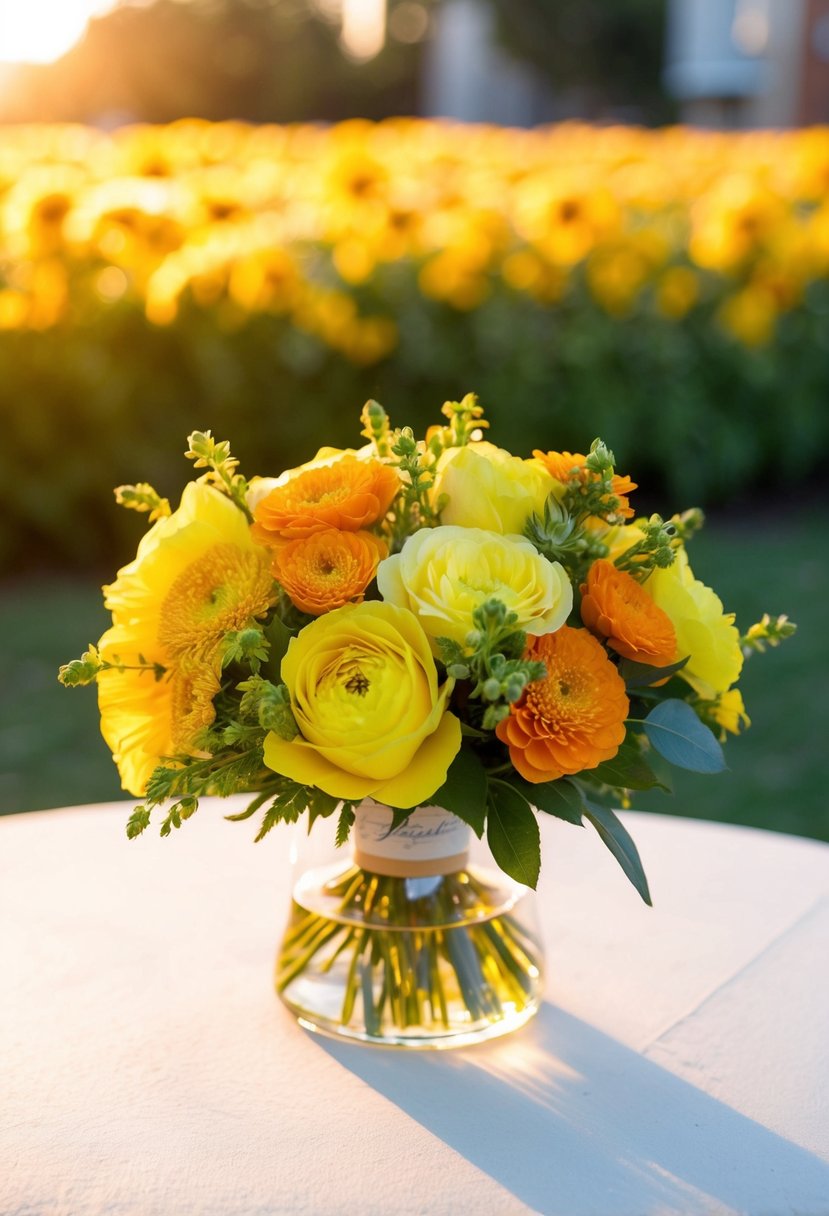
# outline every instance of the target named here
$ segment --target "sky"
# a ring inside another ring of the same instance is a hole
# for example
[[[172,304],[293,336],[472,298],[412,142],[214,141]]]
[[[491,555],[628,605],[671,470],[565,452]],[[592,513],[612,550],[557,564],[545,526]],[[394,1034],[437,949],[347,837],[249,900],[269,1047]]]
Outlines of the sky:
[[[71,48],[82,35],[89,19],[114,7],[116,0],[0,0],[0,62],[46,63],[58,58]]]
[[[65,54],[81,37],[89,20],[115,7],[119,0],[0,0],[0,63],[49,63]],[[318,0],[320,5],[337,16],[341,22],[341,40],[345,49],[357,60],[372,58],[382,47],[385,36],[386,0]]]

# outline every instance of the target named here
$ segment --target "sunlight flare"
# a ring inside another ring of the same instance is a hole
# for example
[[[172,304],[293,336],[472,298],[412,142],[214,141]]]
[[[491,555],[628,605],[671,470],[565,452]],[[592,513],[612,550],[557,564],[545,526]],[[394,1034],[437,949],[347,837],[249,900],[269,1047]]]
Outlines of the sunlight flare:
[[[61,57],[82,37],[90,19],[114,7],[115,0],[26,0],[25,4],[3,5],[0,9],[0,63],[49,63]]]

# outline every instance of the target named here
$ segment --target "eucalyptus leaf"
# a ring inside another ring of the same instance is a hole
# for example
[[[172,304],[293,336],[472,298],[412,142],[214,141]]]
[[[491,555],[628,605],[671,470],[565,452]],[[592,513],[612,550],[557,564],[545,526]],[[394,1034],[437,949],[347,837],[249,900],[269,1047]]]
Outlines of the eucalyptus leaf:
[[[512,786],[496,779],[490,781],[489,798],[489,812],[487,818],[487,840],[495,861],[509,876],[534,889],[537,885],[540,868],[540,836],[538,824],[531,806]]]
[[[483,836],[487,807],[487,775],[482,763],[472,751],[462,747],[450,765],[445,782],[429,799],[429,805],[439,806],[455,815],[471,827],[479,838]]]
[[[585,815],[593,825],[603,842],[616,859],[624,872],[643,900],[649,906],[653,906],[645,873],[635,844],[624,826],[612,810],[589,801],[585,807]]]
[[[712,732],[700,720],[694,711],[686,702],[676,699],[659,702],[649,713],[643,724],[646,735],[657,752],[675,766],[699,773],[715,773],[723,771],[726,767],[722,747]]]

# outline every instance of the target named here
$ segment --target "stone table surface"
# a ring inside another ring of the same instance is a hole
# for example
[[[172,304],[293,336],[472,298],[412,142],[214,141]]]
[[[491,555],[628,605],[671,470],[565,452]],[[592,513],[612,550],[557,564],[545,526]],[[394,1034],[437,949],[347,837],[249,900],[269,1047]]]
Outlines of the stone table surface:
[[[288,907],[290,829],[277,829],[255,847],[251,825],[225,823],[220,805],[208,803],[167,841],[150,832],[130,843],[123,834],[128,802],[0,818],[0,1213],[4,1216],[261,1216],[265,1214],[499,1216],[536,1212],[567,1216],[829,1216],[829,847],[780,835],[648,814],[625,814],[650,878],[655,908],[644,907],[593,832],[542,817],[544,863],[538,897],[548,963],[547,998],[537,1019],[515,1035],[467,1050],[404,1054],[327,1040],[301,1030],[271,990],[272,961]]]

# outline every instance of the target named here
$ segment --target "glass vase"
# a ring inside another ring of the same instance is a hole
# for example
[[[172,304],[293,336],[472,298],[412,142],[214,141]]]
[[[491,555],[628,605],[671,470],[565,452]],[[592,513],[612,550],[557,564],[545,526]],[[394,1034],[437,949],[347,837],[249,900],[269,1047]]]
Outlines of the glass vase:
[[[297,857],[290,916],[276,962],[276,992],[306,1029],[365,1043],[418,1049],[462,1046],[506,1034],[527,1022],[538,1009],[542,992],[542,954],[536,922],[534,893],[505,876],[463,822],[439,807],[418,808],[398,830],[392,830],[392,811],[367,799],[356,810],[350,845],[338,850],[331,844],[320,849],[321,829],[305,839]]]

